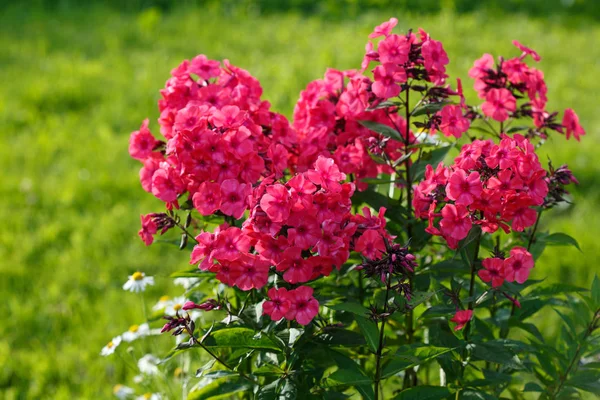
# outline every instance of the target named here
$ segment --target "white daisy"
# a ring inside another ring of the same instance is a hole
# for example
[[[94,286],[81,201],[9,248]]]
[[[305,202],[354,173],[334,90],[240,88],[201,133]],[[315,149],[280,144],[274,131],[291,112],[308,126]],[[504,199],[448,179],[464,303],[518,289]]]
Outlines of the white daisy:
[[[107,345],[103,347],[99,355],[106,356],[113,354],[116,348],[118,347],[122,340],[120,336],[116,336],[118,337],[113,338]]]
[[[159,373],[159,370],[157,366],[161,360],[159,358],[151,354],[147,354],[138,360],[138,367],[140,371],[144,374],[149,375],[155,375]]]
[[[144,323],[140,325],[133,325],[125,332],[121,335],[122,339],[126,342],[131,342],[139,338],[150,335],[150,329],[148,323]]]
[[[146,393],[146,394],[136,397],[136,400],[162,400],[162,396],[160,394],[156,393]]]
[[[146,276],[143,272],[138,271],[133,273],[133,275],[129,275],[129,279],[128,279],[123,286],[123,290],[128,290],[131,292],[143,292],[146,288],[147,285],[154,285],[154,277],[150,276]]]
[[[165,309],[165,313],[166,315],[175,316],[176,312],[181,310],[183,306],[188,300],[183,296],[178,296],[167,302]]]
[[[120,384],[118,384],[114,386],[113,391],[114,394],[118,399],[123,400],[128,398],[133,395],[134,395],[135,391],[131,388]]]
[[[199,282],[201,280],[198,278],[177,278],[173,280],[174,284],[182,286],[186,291]]]
[[[152,308],[153,311],[157,311],[164,310],[168,303],[170,299],[170,297],[165,295],[165,296],[160,297],[159,301],[155,304]]]

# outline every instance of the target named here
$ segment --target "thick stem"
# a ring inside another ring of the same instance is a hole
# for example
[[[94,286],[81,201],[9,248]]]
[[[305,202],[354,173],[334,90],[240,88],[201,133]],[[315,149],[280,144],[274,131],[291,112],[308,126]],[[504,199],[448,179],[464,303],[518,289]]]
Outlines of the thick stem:
[[[386,288],[385,299],[382,313],[383,315],[379,335],[379,341],[377,350],[376,355],[376,360],[375,375],[374,382],[375,400],[379,400],[379,393],[381,377],[381,360],[383,352],[384,347],[386,318],[389,295],[391,288],[391,276],[389,273],[386,280]]]

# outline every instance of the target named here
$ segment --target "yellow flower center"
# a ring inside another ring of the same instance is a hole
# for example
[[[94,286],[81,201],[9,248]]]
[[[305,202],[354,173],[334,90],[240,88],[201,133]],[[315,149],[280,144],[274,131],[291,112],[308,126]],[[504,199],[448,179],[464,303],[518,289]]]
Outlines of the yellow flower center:
[[[130,332],[134,333],[138,331],[139,330],[139,326],[137,325],[132,325],[129,329]]]
[[[138,272],[133,273],[132,278],[134,280],[138,281],[143,279],[144,278],[144,274],[143,273],[138,271]]]
[[[142,396],[146,399],[151,399],[152,395],[152,393],[147,393]]]
[[[114,345],[114,344],[111,340],[107,345],[108,348],[112,348]]]
[[[124,385],[118,384],[116,385],[115,385],[113,389],[113,393],[116,394],[120,391],[123,386]]]
[[[178,311],[182,309],[182,305],[180,304],[175,304],[173,307],[175,311]]]
[[[163,296],[159,298],[159,302],[165,302],[169,300],[170,298],[170,297],[166,295],[164,296]]]
[[[177,367],[174,371],[174,375],[176,378],[180,378],[183,374],[183,369],[179,367]]]

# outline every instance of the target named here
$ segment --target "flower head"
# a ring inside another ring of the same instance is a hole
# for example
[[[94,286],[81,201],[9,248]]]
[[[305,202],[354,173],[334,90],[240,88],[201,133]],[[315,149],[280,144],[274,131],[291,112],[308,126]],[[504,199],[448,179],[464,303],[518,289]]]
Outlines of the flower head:
[[[473,315],[473,311],[471,310],[460,310],[455,313],[455,316],[449,321],[456,323],[456,325],[454,328],[455,332],[456,331],[463,329],[467,323],[471,320]]]
[[[123,290],[134,292],[141,292],[145,290],[147,285],[154,285],[154,278],[145,276],[145,273],[138,271],[128,277],[128,279],[123,286]]]
[[[100,353],[103,356],[107,356],[113,354],[120,343],[121,343],[122,339],[120,336],[116,336],[118,337],[115,337],[108,343],[103,347]]]

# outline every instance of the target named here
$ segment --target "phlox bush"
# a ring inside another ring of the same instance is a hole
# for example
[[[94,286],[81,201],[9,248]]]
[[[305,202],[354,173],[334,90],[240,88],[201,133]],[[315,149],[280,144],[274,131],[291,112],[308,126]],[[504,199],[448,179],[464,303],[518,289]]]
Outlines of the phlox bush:
[[[139,236],[146,245],[177,243],[180,250],[189,253],[191,268],[171,274],[186,292],[176,299],[161,298],[141,324],[114,338],[101,352],[109,356],[127,343],[169,333],[177,338],[171,353],[139,355],[135,387],[117,386],[114,393],[123,399],[145,391],[144,399],[162,397],[275,399],[508,398],[578,398],[580,391],[600,391],[599,369],[600,283],[596,277],[590,291],[564,284],[548,284],[530,279],[531,269],[544,270],[537,260],[547,245],[579,246],[574,238],[562,233],[542,232],[539,220],[555,207],[572,203],[566,186],[579,183],[567,166],[543,165],[539,149],[552,136],[579,139],[586,134],[571,108],[560,114],[547,109],[549,91],[539,68],[540,55],[515,40],[515,58],[482,55],[468,72],[479,100],[469,105],[459,78],[454,86],[445,70],[450,60],[442,44],[423,30],[393,33],[397,20],[393,18],[376,27],[369,36],[362,63],[357,70],[330,70],[300,93],[291,121],[270,109],[257,79],[241,68],[200,55],[173,68],[158,101],[161,139],[150,132],[148,119],[130,137],[129,154],[141,162],[141,187],[164,204],[165,209],[142,215]],[[564,324],[558,342],[551,345],[532,319],[551,306]],[[139,271],[132,274],[123,289],[142,293],[155,280]],[[140,349],[128,348],[135,358]]]

